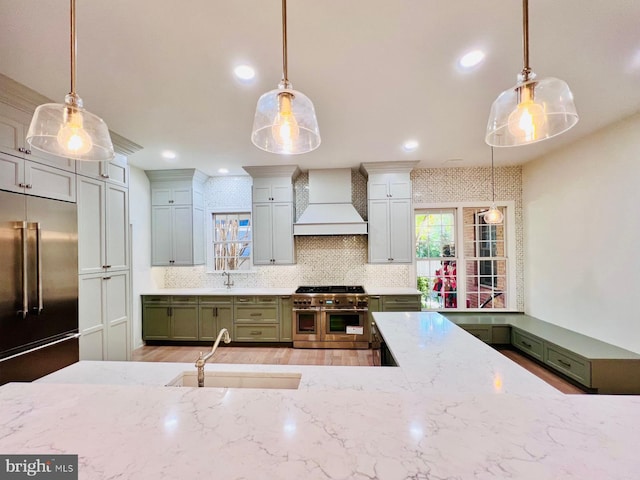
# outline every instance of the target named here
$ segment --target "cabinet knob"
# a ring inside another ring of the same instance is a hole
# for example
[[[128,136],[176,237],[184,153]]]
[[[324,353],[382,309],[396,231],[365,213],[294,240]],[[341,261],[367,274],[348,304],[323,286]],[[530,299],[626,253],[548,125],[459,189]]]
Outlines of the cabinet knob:
[[[32,188],[32,184],[27,184],[26,183],[25,188],[30,189]]]
[[[24,153],[26,152],[26,149],[22,147],[19,147],[18,150],[19,152]]]
[[[27,149],[25,151],[26,154],[30,155],[32,153],[31,150]]]

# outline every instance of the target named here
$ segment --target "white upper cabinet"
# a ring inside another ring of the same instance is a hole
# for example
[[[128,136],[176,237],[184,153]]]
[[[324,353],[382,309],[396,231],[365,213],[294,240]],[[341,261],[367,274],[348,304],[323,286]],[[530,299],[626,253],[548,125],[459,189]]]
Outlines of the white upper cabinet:
[[[295,253],[293,232],[294,212],[294,199],[293,180],[299,172],[298,167],[294,165],[285,165],[270,167],[242,167],[253,177],[252,198],[253,254],[253,264],[258,265],[283,265],[295,263]]]
[[[412,209],[410,172],[417,162],[384,162],[362,164],[361,171],[368,176],[368,241],[369,263],[413,263],[413,213]]]
[[[208,177],[203,173],[193,169],[179,169],[175,170],[158,170],[145,172],[151,181],[152,259],[152,266],[178,266],[199,265],[205,263],[204,183]]]

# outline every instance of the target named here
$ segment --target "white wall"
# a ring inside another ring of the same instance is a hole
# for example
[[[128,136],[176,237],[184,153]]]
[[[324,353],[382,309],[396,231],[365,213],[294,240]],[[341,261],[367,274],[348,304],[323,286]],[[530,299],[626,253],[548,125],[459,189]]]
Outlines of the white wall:
[[[141,294],[150,289],[163,287],[163,273],[161,269],[150,268],[151,260],[151,200],[150,183],[144,171],[136,167],[130,166],[130,179],[129,194],[131,233],[132,291],[132,348],[134,349],[142,345],[141,318]]]
[[[640,200],[640,113],[602,130],[581,141],[523,166],[523,208],[525,243],[525,312],[533,316],[631,350],[640,353],[640,324],[638,317],[640,286],[640,216],[637,211]]]

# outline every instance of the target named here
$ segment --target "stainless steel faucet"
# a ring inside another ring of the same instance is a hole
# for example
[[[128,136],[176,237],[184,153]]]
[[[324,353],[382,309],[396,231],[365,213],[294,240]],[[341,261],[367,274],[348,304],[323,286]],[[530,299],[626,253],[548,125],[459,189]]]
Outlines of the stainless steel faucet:
[[[231,279],[230,274],[229,272],[223,271],[222,274],[224,277],[226,274],[227,278],[227,280],[228,281],[224,282],[224,284],[229,290],[234,284],[234,283]]]
[[[219,333],[214,343],[210,352],[203,357],[203,353],[201,351],[195,364],[197,371],[198,387],[204,387],[204,381],[205,377],[204,372],[204,366],[208,359],[210,359],[214,354],[222,338],[226,344],[230,343],[231,341],[228,330],[226,328],[222,328]]]

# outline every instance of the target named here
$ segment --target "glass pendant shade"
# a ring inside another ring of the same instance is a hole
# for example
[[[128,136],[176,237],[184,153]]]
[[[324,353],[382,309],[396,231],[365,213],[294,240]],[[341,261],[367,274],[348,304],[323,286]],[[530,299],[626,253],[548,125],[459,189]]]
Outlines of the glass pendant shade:
[[[519,83],[514,87],[501,93],[495,101],[492,106],[487,126],[486,143],[496,147],[507,147],[525,145],[551,138],[568,130],[578,122],[578,118],[571,91],[565,82],[556,78],[551,77],[540,80],[532,79],[528,81]]]
[[[82,108],[82,101],[77,96],[67,95],[65,104],[42,104],[35,111],[26,137],[27,141],[32,148],[57,156],[82,161],[109,161],[113,159],[115,154],[108,128],[105,122],[100,118]]]
[[[287,154],[300,154],[309,152],[319,147],[321,141],[314,107],[310,99],[300,92],[289,88],[284,88],[282,84],[278,88],[264,94],[258,99],[254,120],[251,140],[255,146],[270,153]]]
[[[484,213],[484,219],[485,223],[490,224],[501,224],[503,220],[504,216],[503,214],[497,207],[494,202],[486,213]]]

